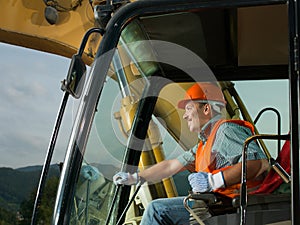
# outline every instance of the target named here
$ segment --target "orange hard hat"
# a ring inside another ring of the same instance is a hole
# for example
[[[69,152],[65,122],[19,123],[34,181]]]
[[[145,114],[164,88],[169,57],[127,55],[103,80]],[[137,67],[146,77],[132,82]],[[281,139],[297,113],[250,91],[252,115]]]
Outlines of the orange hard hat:
[[[186,105],[189,101],[195,101],[204,103],[208,103],[214,106],[223,107],[225,106],[226,102],[225,100],[222,92],[218,85],[214,83],[202,82],[204,83],[197,83],[190,87],[187,91],[185,95],[184,99],[178,102],[178,108],[184,109]]]

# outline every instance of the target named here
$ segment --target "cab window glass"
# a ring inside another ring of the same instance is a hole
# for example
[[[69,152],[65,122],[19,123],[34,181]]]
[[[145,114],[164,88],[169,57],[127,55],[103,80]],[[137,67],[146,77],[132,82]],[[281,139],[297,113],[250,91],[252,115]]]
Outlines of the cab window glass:
[[[234,82],[237,91],[240,97],[244,103],[250,115],[253,119],[257,118],[256,126],[260,134],[278,134],[278,125],[280,128],[280,134],[287,134],[289,131],[289,126],[290,122],[289,115],[289,85],[288,80],[260,80],[258,81],[244,81]],[[267,147],[273,157],[276,158],[277,154],[277,141],[271,140],[264,140]],[[257,115],[262,111],[264,111],[258,119]],[[280,150],[284,141],[281,141],[279,146]],[[279,114],[280,124],[278,124],[278,116]]]

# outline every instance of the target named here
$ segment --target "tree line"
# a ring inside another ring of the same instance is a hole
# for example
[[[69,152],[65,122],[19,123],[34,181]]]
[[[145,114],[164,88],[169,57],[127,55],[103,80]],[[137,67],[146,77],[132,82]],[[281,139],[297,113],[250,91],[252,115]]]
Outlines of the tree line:
[[[16,212],[11,212],[0,206],[0,225],[30,225],[31,221],[32,214],[37,188],[35,188],[31,193],[28,199],[22,202],[18,211]],[[38,212],[37,219],[39,225],[46,225],[50,224],[52,217],[53,210],[55,202],[56,192],[58,184],[58,177],[53,176],[47,180],[41,201],[41,204]]]

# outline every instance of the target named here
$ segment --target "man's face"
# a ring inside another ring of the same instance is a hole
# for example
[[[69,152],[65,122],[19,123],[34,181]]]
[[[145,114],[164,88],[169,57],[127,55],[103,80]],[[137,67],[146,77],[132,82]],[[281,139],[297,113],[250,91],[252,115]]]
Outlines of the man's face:
[[[198,103],[191,101],[187,103],[185,107],[185,112],[183,116],[183,119],[187,120],[188,127],[191,132],[200,132],[204,124],[208,121],[203,108],[206,106],[201,104],[199,108],[199,103]]]

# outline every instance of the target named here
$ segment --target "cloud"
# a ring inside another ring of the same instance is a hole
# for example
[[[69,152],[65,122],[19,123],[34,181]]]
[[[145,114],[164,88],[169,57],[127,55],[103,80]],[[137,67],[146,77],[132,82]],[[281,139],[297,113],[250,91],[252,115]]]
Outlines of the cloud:
[[[1,125],[0,134],[0,166],[7,166],[15,168],[30,165],[42,164],[44,160],[54,123],[63,93],[60,89],[60,81],[64,79],[67,70],[69,66],[69,60],[65,58],[53,55],[18,47],[2,44],[0,44],[0,64],[1,68],[0,99],[1,103],[0,112],[0,121]],[[56,154],[59,162],[64,155],[64,151]],[[69,113],[67,113],[64,120],[70,124]],[[62,131],[67,130],[62,125]],[[63,146],[59,142],[58,146]],[[65,140],[69,138],[61,138]]]

